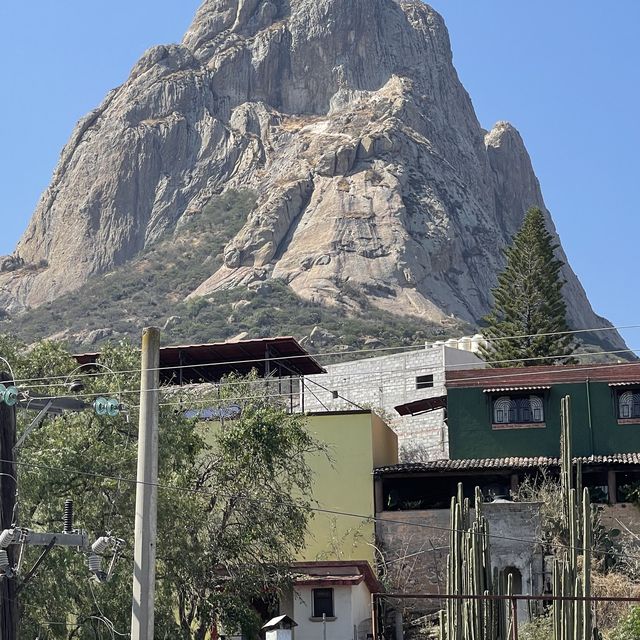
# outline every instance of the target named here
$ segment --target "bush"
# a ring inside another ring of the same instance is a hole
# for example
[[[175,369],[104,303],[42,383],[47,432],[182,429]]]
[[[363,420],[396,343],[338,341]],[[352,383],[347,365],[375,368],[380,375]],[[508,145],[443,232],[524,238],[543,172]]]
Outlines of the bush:
[[[547,614],[533,619],[532,621],[523,625],[520,630],[518,636],[520,640],[551,640],[553,637],[553,622],[551,614]]]
[[[640,640],[640,607],[634,607],[627,617],[623,618],[613,630],[609,636],[610,640]]]

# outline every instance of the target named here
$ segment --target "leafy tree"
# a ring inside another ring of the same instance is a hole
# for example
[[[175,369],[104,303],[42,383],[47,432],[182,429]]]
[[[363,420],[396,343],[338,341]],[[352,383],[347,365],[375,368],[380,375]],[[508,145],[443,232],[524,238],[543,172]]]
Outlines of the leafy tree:
[[[259,620],[252,604],[273,598],[289,579],[287,567],[303,545],[310,505],[310,474],[304,455],[321,449],[306,431],[304,416],[290,416],[271,398],[259,380],[234,378],[208,399],[192,395],[190,401],[176,388],[163,391],[160,410],[156,631],[157,639],[203,639],[216,621],[252,636]],[[91,411],[47,418],[41,427],[31,433],[18,453],[19,491],[18,525],[41,531],[61,531],[64,499],[74,499],[76,524],[96,537],[109,531],[126,541],[125,552],[117,566],[113,580],[106,584],[91,583],[84,556],[73,550],[55,548],[20,594],[21,637],[86,640],[128,633],[130,623],[139,381],[139,352],[124,344],[103,348],[101,361],[117,373],[83,378],[85,389],[80,393],[89,402],[99,395],[121,395],[131,414],[100,418]],[[61,345],[45,342],[28,349],[0,335],[0,354],[11,362],[24,390],[52,395],[68,393],[64,380],[78,365]],[[236,403],[243,409],[239,420],[227,421],[223,429],[185,418],[181,401],[201,406],[207,402]],[[23,568],[27,571],[38,555],[38,549],[28,549]],[[33,414],[19,411],[19,429],[23,429]]]
[[[556,245],[546,228],[544,215],[539,208],[531,208],[527,213],[521,228],[506,251],[507,265],[498,278],[498,286],[493,290],[494,308],[484,320],[487,326],[482,330],[489,344],[483,351],[484,357],[496,366],[527,366],[569,363],[574,361],[570,357],[575,348],[572,337],[565,333],[568,329],[566,317],[566,305],[562,295],[563,280],[561,276],[562,261],[555,256]]]

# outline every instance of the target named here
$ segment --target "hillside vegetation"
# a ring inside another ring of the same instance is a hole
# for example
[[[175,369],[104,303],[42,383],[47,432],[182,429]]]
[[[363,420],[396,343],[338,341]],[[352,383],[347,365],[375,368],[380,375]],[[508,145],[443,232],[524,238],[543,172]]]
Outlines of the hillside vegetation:
[[[349,291],[349,300],[357,300],[358,308],[348,315],[343,309],[329,308],[302,300],[283,282],[270,280],[253,287],[220,292],[209,297],[185,301],[186,296],[221,265],[223,247],[239,230],[256,200],[252,191],[229,191],[212,199],[202,212],[191,217],[128,264],[109,273],[92,279],[79,290],[11,319],[0,322],[0,333],[11,333],[30,343],[45,338],[65,340],[75,349],[93,348],[106,341],[128,337],[136,340],[143,325],[163,326],[163,343],[168,344],[223,341],[245,333],[247,338],[281,335],[292,335],[300,339],[310,335],[316,326],[323,330],[306,343],[311,351],[335,347],[344,351],[368,346],[402,346],[459,334],[472,329],[453,322],[448,329],[413,318],[404,318],[374,309],[358,291]]]

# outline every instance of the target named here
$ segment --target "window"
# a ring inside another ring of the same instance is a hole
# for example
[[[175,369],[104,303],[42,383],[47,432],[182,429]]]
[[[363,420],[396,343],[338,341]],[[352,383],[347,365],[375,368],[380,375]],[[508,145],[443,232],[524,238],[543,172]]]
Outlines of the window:
[[[313,617],[318,618],[322,618],[323,614],[328,618],[334,618],[333,588],[324,588],[322,589],[313,589]]]
[[[618,418],[622,420],[633,419],[640,419],[640,389],[632,389],[621,392],[618,397]]]
[[[432,374],[428,375],[416,376],[416,389],[420,389],[433,388],[434,386],[434,376]]]
[[[507,424],[525,424],[544,423],[544,409],[542,397],[534,395],[528,396],[503,396],[493,400],[493,423],[498,425]]]

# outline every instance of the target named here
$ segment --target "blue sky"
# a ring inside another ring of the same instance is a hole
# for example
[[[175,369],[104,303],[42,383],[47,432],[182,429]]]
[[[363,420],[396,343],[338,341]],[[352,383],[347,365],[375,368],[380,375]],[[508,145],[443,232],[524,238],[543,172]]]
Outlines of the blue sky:
[[[640,117],[640,49],[636,43],[640,18],[639,0],[618,0],[606,3],[589,0],[435,0],[431,3],[444,17],[450,31],[456,67],[474,102],[481,124],[489,129],[496,120],[509,120],[522,132],[573,269],[577,272],[596,311],[618,325],[640,324],[640,302],[637,261],[640,244]],[[0,255],[11,251],[28,222],[39,196],[49,181],[60,151],[77,120],[101,101],[108,90],[124,81],[143,50],[154,44],[180,41],[200,0],[111,0],[107,3],[39,0],[20,2],[13,0],[0,7],[4,59],[3,98],[0,102],[0,221]],[[640,330],[626,330],[625,335],[631,347],[640,347]]]

